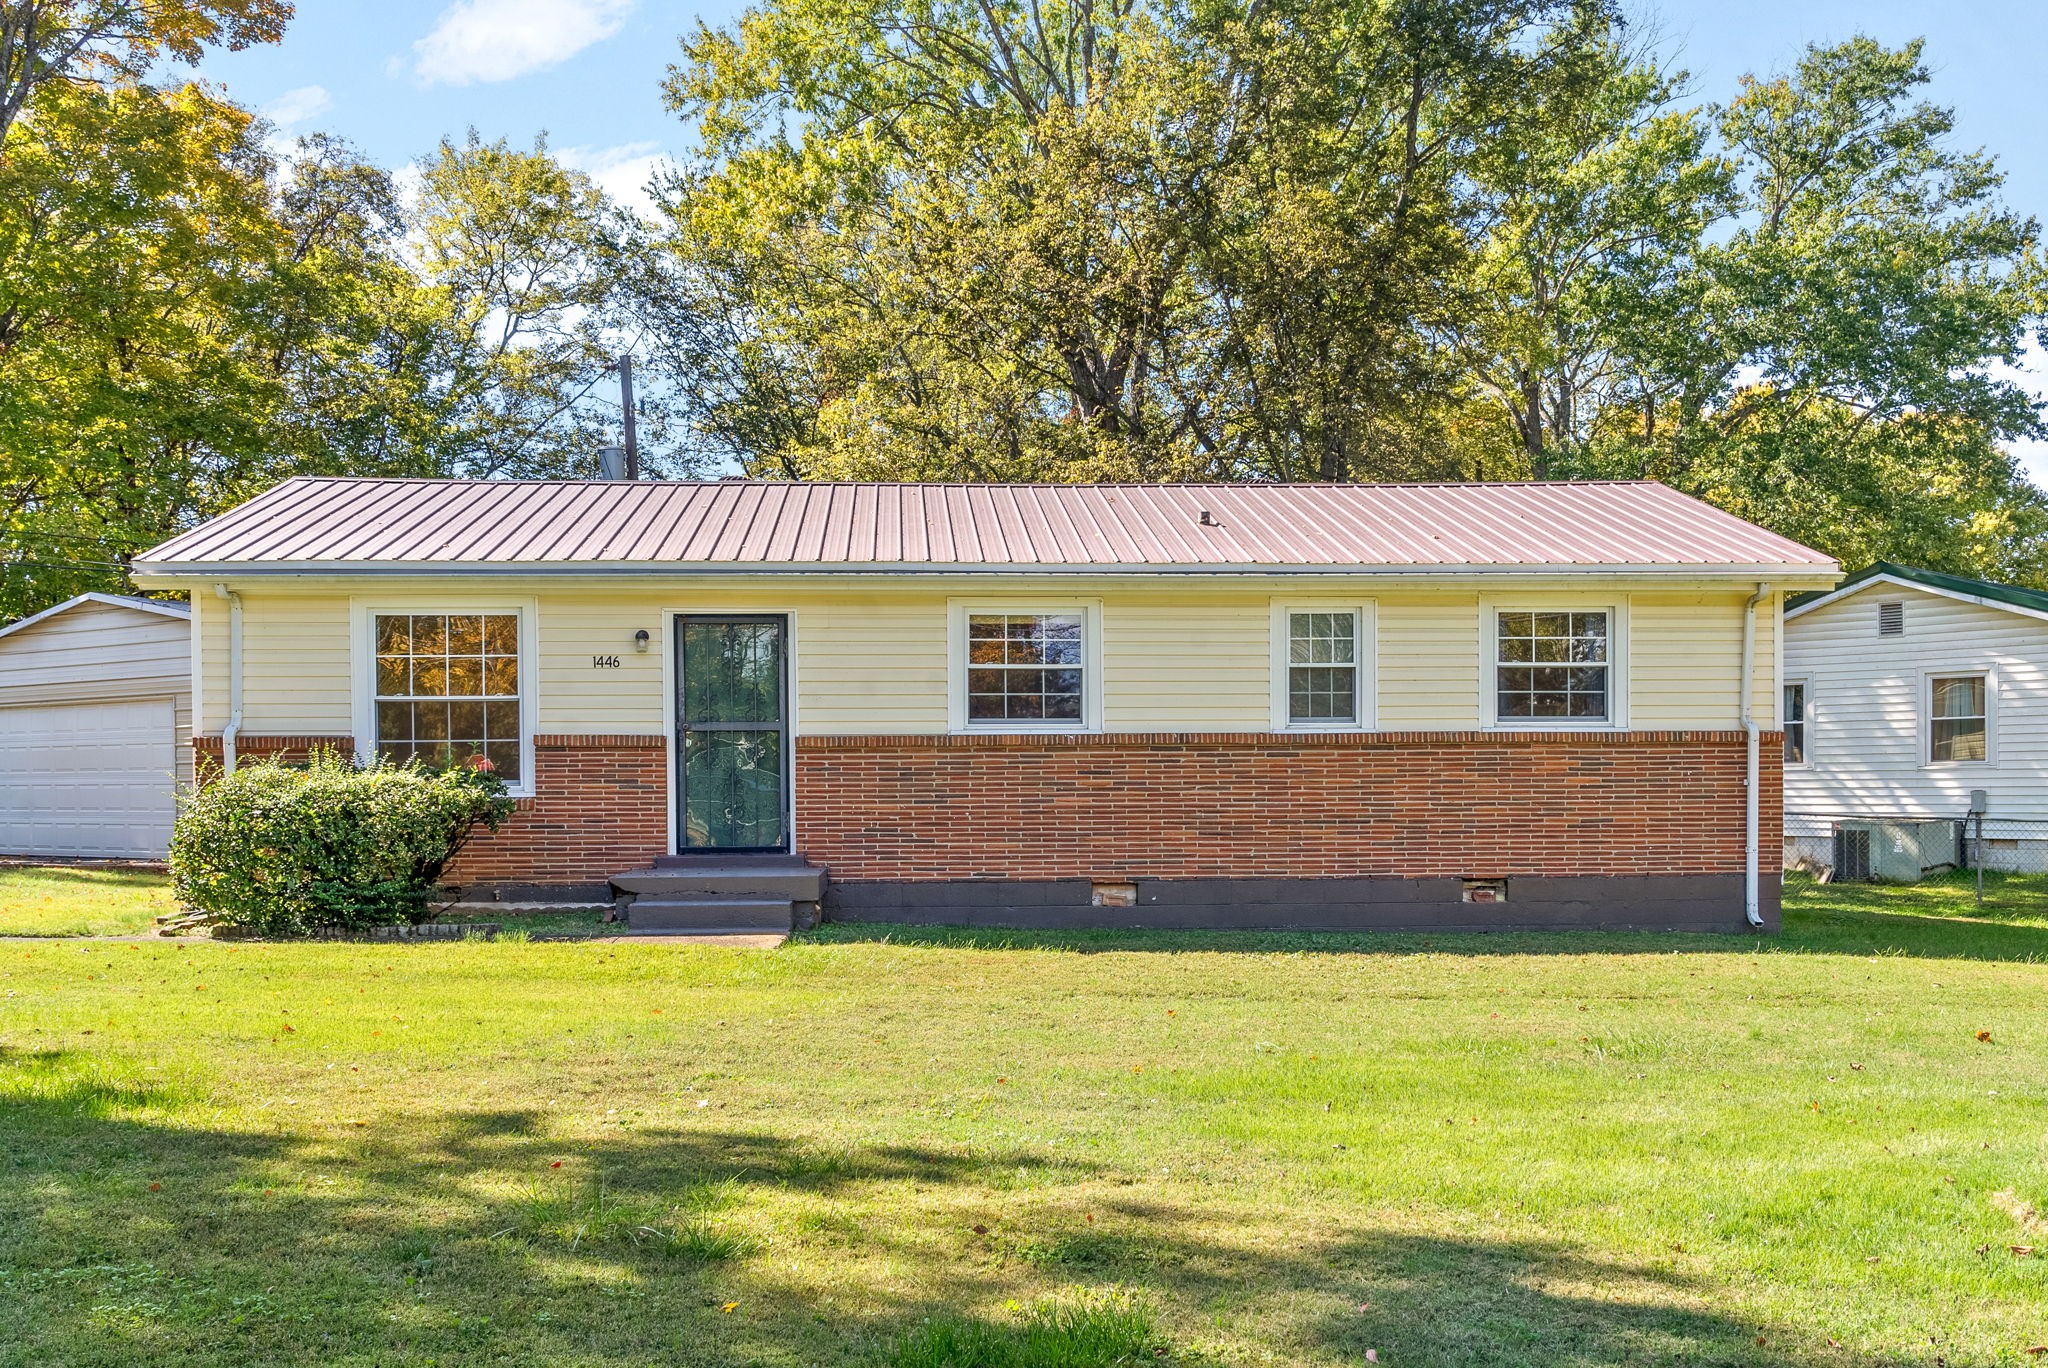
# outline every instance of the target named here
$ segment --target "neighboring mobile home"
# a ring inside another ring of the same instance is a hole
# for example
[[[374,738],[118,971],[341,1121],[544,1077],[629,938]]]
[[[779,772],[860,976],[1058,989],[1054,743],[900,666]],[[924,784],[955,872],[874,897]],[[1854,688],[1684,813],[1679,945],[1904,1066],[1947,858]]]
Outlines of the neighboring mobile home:
[[[191,636],[188,610],[179,603],[89,592],[0,629],[0,856],[164,858],[175,815],[175,783],[190,778]]]
[[[1914,879],[1925,871],[1969,862],[1972,792],[1985,795],[1982,858],[1986,868],[2048,871],[2048,594],[1880,562],[1825,593],[1803,595],[1789,603],[1785,615],[1785,805],[1788,815],[1787,859],[1839,867],[1836,874]],[[1839,859],[1834,832],[1845,819],[1874,843],[1867,859],[1861,850]]]
[[[1831,587],[1839,568],[1826,557],[1653,483],[1396,486],[1012,486],[297,479],[138,558],[139,580],[192,591],[199,656],[197,747],[210,756],[300,755],[316,745],[434,760],[482,753],[515,788],[521,811],[464,851],[452,876],[471,885],[614,886],[653,897],[645,866],[718,861],[694,887],[748,901],[734,869],[786,870],[793,856],[827,872],[822,909],[831,917],[1017,925],[1356,927],[1652,926],[1731,929],[1776,922],[1779,826],[1778,609],[1783,592]],[[1750,890],[1759,839],[1770,869]]]

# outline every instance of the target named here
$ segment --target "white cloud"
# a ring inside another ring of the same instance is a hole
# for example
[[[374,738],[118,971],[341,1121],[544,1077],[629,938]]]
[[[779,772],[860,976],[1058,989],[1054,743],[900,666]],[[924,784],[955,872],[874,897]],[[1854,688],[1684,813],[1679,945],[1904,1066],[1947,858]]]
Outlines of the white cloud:
[[[659,219],[654,202],[647,192],[647,184],[657,172],[670,164],[670,159],[657,142],[642,141],[601,148],[579,146],[561,149],[556,155],[565,166],[585,172],[615,203],[651,221]]]
[[[459,0],[441,13],[434,30],[414,44],[414,72],[422,83],[458,85],[506,80],[551,67],[619,31],[636,0]]]
[[[326,89],[317,84],[289,90],[263,106],[262,114],[274,124],[287,129],[318,117],[332,108],[333,101]]]

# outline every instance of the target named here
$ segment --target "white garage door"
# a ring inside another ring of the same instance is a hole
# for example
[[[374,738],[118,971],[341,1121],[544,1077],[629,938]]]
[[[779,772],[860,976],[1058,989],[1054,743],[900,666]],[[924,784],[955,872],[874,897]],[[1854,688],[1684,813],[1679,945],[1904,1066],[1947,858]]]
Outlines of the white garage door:
[[[175,814],[174,779],[176,736],[173,699],[0,707],[0,854],[161,858],[165,854]]]

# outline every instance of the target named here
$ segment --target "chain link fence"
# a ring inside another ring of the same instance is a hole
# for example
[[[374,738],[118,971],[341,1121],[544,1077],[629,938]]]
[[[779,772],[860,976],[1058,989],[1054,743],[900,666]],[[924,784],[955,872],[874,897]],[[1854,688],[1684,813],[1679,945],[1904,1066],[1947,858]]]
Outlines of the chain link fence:
[[[2048,822],[1994,817],[1981,814],[1955,818],[1915,816],[1836,816],[1808,813],[1786,813],[1784,821],[1784,871],[1805,875],[1821,883],[1921,886],[1963,892],[1988,905],[2029,907],[2048,912]]]

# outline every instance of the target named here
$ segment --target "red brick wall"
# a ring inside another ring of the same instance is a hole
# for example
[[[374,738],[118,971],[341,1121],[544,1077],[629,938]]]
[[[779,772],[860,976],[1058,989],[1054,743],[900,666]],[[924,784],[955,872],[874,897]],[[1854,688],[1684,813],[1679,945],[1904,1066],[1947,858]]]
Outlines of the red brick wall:
[[[881,879],[1585,875],[1738,873],[1743,869],[1745,748],[1742,732],[1578,733],[1474,733],[1429,733],[800,738],[796,750],[797,849],[842,880]],[[1762,742],[1761,834],[1767,869],[1774,868],[1781,824],[1780,738],[1768,732]]]
[[[603,882],[608,876],[644,866],[669,849],[667,755],[663,737],[619,735],[537,735],[534,739],[535,797],[519,801],[519,810],[496,832],[479,832],[443,876],[448,883],[507,882],[550,884]]]
[[[443,876],[448,883],[499,882],[553,884],[602,882],[610,875],[646,865],[669,848],[667,754],[663,737],[622,735],[538,735],[534,738],[535,796],[518,800],[517,810],[497,832],[478,832]],[[238,756],[246,761],[280,754],[288,761],[302,761],[315,746],[331,746],[352,754],[353,738],[252,736],[238,740]],[[195,751],[218,762],[221,752],[219,737],[195,738]]]

